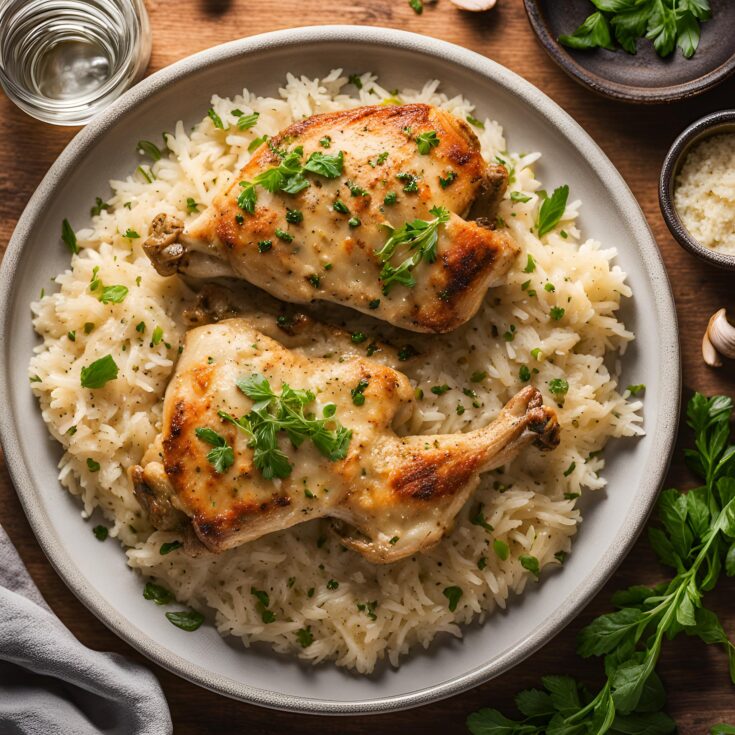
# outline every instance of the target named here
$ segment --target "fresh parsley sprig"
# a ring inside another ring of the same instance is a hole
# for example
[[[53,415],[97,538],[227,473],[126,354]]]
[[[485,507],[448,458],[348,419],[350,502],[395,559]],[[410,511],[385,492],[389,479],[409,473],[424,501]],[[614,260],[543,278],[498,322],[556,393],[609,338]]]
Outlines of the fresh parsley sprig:
[[[616,41],[627,53],[636,54],[638,38],[651,40],[657,53],[662,57],[669,56],[678,45],[686,58],[691,58],[698,48],[701,31],[700,24],[712,17],[709,0],[591,0],[597,11],[589,16],[571,35],[561,35],[558,40],[562,45],[579,50],[597,48],[616,50]]]
[[[537,231],[539,238],[551,231],[558,224],[562,217],[566,208],[569,192],[569,185],[564,185],[556,188],[550,197],[543,199],[539,212],[537,224]]]
[[[258,174],[252,182],[242,181],[239,184],[242,189],[238,197],[238,206],[250,214],[254,213],[257,200],[256,186],[260,186],[270,192],[282,191],[289,194],[296,194],[310,186],[310,182],[304,175],[308,172],[328,178],[337,178],[342,174],[343,168],[344,154],[341,150],[336,156],[331,156],[318,151],[313,152],[305,163],[302,163],[303,147],[299,146],[287,153],[276,150],[281,157],[281,161],[278,166],[268,169]]]
[[[423,260],[432,264],[437,258],[438,227],[449,222],[449,211],[443,207],[435,206],[429,212],[435,216],[429,221],[418,219],[408,222],[398,228],[390,228],[390,235],[384,246],[374,253],[383,264],[379,277],[383,283],[383,293],[387,295],[392,287],[396,283],[412,288],[416,282],[411,272]],[[389,263],[400,247],[410,253],[399,265],[395,266]]]
[[[332,402],[323,407],[323,418],[317,418],[313,413],[305,413],[304,409],[316,399],[314,393],[308,390],[295,389],[283,382],[279,396],[273,391],[268,380],[261,374],[256,373],[237,381],[237,387],[254,402],[249,414],[238,419],[225,412],[219,412],[221,418],[234,424],[249,437],[249,446],[254,449],[254,463],[265,479],[284,478],[290,475],[293,467],[285,453],[278,447],[277,436],[281,431],[286,434],[294,447],[298,448],[309,438],[321,454],[331,461],[337,461],[346,457],[353,432],[344,427],[335,419],[336,407]]]
[[[696,393],[689,403],[687,415],[695,434],[695,449],[685,451],[686,462],[704,483],[686,493],[674,489],[664,490],[658,502],[659,525],[650,528],[649,539],[660,560],[677,572],[671,580],[652,587],[634,586],[613,595],[614,612],[598,617],[579,634],[578,651],[581,656],[604,656],[606,683],[593,698],[573,678],[554,676],[541,679],[545,691],[535,689],[522,692],[515,701],[525,720],[510,720],[496,710],[484,709],[469,716],[467,726],[474,735],[602,735],[606,733],[673,733],[676,724],[662,711],[666,697],[655,669],[665,639],[670,640],[682,633],[698,637],[705,643],[722,646],[728,654],[731,680],[735,683],[735,649],[714,612],[703,606],[703,595],[714,588],[722,571],[735,577],[735,445],[730,442],[730,420],[733,410],[732,399],[722,396],[708,398]],[[727,726],[717,726],[712,731],[727,732]]]

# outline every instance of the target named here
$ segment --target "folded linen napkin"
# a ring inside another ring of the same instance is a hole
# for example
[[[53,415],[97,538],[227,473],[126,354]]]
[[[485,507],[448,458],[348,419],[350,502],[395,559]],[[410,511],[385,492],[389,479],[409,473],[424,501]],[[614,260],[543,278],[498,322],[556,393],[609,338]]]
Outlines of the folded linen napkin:
[[[82,645],[51,611],[33,582],[8,537],[0,525],[0,734],[9,735],[171,735],[172,725],[165,698],[158,682],[152,673],[117,654],[93,651]]]

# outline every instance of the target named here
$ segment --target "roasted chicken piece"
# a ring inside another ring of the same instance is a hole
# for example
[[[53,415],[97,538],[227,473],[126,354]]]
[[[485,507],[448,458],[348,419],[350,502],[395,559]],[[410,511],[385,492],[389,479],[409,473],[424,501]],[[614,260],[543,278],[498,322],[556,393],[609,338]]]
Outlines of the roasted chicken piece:
[[[319,300],[342,304],[411,331],[438,333],[451,331],[474,316],[489,286],[501,283],[519,249],[509,235],[494,230],[495,211],[507,185],[507,171],[501,166],[487,164],[481,156],[479,141],[467,124],[446,111],[424,104],[369,106],[314,116],[293,124],[258,149],[231,186],[216,197],[213,205],[185,229],[179,220],[163,213],[154,219],[144,249],[162,275],[179,273],[201,278],[235,276],[256,285],[280,299],[301,304]]]
[[[549,449],[559,441],[555,411],[542,405],[539,391],[528,386],[509,401],[493,424],[467,434],[399,437],[391,427],[410,410],[414,391],[405,375],[371,359],[351,355],[338,360],[308,357],[256,331],[246,319],[230,319],[191,330],[165,398],[162,434],[131,474],[137,498],[156,527],[185,531],[191,528],[205,548],[217,553],[314,518],[329,517],[345,543],[373,562],[386,563],[416,553],[438,542],[479,483],[480,474],[508,462],[528,443]]]

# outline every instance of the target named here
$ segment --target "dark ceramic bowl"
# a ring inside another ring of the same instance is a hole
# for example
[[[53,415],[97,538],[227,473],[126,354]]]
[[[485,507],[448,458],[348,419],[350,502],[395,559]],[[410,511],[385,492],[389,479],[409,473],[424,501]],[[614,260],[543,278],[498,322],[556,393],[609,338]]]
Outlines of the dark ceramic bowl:
[[[713,113],[702,118],[691,125],[676,139],[665,158],[661,173],[659,187],[659,202],[664,219],[670,231],[679,244],[692,254],[717,267],[729,270],[735,270],[735,256],[717,252],[699,243],[688,231],[679,217],[674,204],[675,181],[690,150],[694,145],[709,137],[725,133],[735,133],[735,109]]]
[[[557,41],[560,35],[571,33],[596,9],[589,0],[524,0],[525,8],[532,28],[546,51],[557,64],[576,81],[603,96],[630,103],[659,103],[683,100],[702,93],[720,83],[735,72],[735,2],[731,0],[711,0],[713,18],[703,24],[699,48],[691,59],[685,59],[678,48],[666,60],[658,57],[650,41],[639,41],[637,54],[631,55],[622,50],[612,51],[601,49],[579,51],[566,48]]]

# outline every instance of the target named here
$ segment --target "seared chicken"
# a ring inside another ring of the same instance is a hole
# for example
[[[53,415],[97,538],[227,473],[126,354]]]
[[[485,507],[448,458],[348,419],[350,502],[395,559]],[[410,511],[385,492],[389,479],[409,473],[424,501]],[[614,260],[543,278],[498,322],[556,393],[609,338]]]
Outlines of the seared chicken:
[[[415,392],[404,374],[370,359],[349,354],[337,360],[305,356],[297,347],[291,350],[255,329],[247,319],[230,319],[191,330],[165,398],[162,433],[143,459],[142,464],[130,469],[136,496],[156,527],[186,532],[191,528],[205,548],[217,553],[314,518],[330,517],[343,542],[373,562],[386,564],[437,544],[479,483],[480,474],[508,462],[528,443],[550,449],[559,441],[555,411],[542,405],[541,396],[533,386],[523,389],[503,408],[498,418],[485,428],[465,434],[399,437],[392,428],[410,411]],[[264,380],[274,394],[301,396],[295,403],[268,399]]]
[[[453,330],[474,316],[488,288],[502,281],[519,249],[509,235],[494,230],[495,211],[508,183],[506,169],[483,161],[479,141],[467,124],[446,111],[423,103],[397,106],[369,106],[318,115],[293,124],[259,148],[230,187],[216,197],[211,207],[185,229],[177,218],[163,214],[156,216],[144,248],[160,274],[180,273],[199,278],[234,276],[256,285],[280,299],[302,304],[320,300],[344,305],[404,328],[420,332],[441,333]],[[416,240],[425,222],[436,236]],[[384,248],[392,234],[399,236],[397,247]]]

